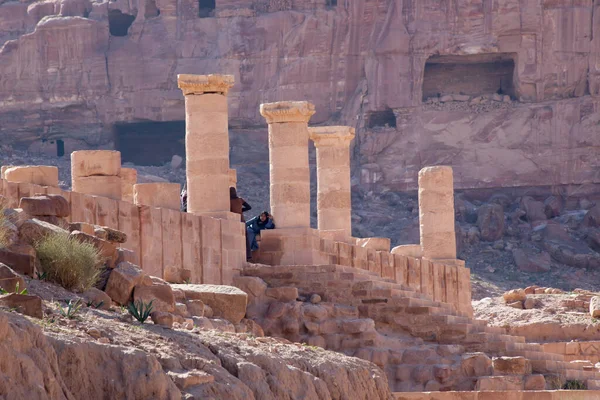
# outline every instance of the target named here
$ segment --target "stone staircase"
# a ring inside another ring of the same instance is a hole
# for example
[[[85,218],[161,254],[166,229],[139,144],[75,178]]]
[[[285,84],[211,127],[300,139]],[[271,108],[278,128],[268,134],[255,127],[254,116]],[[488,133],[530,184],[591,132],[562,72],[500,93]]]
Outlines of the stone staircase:
[[[568,362],[563,355],[545,352],[541,344],[525,343],[525,337],[506,335],[503,328],[487,326],[487,321],[476,320],[466,313],[458,311],[450,304],[434,301],[427,296],[369,271],[335,265],[279,267],[250,264],[243,270],[242,275],[262,278],[270,287],[296,287],[301,296],[309,297],[317,293],[325,302],[348,306],[356,310],[355,319],[360,320],[370,319],[374,321],[375,331],[339,348],[323,347],[372,361],[385,371],[393,391],[454,390],[541,390],[555,380],[576,380],[593,383],[600,378],[600,371],[585,364]],[[491,357],[518,357],[527,367],[521,371],[509,371],[504,376],[501,369],[486,366],[483,360],[471,361],[479,352]],[[474,370],[468,370],[474,362]]]

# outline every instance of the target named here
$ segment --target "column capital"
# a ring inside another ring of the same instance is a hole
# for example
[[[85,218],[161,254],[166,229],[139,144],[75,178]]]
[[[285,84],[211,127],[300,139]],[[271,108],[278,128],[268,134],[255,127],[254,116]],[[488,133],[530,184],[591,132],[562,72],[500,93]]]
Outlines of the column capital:
[[[184,95],[189,95],[209,93],[221,93],[226,96],[228,91],[234,84],[234,75],[219,75],[215,74],[207,75],[181,74],[177,74],[178,83],[178,87],[182,90]]]
[[[260,113],[266,120],[268,124],[276,123],[295,122],[303,122],[307,123],[315,112],[315,107],[312,103],[305,101],[282,101],[284,102],[266,103],[260,105]]]
[[[310,139],[313,141],[316,147],[341,147],[348,146],[355,136],[355,129],[348,126],[326,126],[324,127],[309,127],[309,133]]]

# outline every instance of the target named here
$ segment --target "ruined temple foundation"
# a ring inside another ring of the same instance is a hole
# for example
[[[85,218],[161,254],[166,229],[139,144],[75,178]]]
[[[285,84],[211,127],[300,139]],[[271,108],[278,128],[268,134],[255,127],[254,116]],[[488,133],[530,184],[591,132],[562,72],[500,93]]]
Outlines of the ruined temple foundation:
[[[317,194],[318,228],[322,231],[341,231],[343,236],[347,238],[351,237],[351,186],[350,153],[349,146],[355,135],[355,128],[344,126],[332,126],[330,127],[318,127],[309,129],[311,139],[316,147],[318,189]]]
[[[230,75],[199,75],[179,74],[178,79],[178,85],[185,97],[186,122],[186,142],[187,202],[188,212],[211,217],[234,220],[240,217],[230,213],[230,200],[229,196],[230,178],[227,93],[233,85],[235,79]]]

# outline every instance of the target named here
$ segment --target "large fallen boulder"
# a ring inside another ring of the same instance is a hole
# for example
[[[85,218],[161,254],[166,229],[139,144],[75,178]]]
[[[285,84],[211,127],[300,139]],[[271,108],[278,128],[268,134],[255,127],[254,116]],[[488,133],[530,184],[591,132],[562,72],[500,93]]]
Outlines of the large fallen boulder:
[[[124,305],[128,304],[130,302],[135,286],[141,283],[145,275],[139,267],[127,262],[124,262],[119,264],[116,268],[111,271],[106,287],[105,292],[109,295],[111,299],[119,304]]]
[[[215,317],[221,317],[228,320],[234,324],[238,324],[245,317],[247,302],[247,294],[243,291],[235,287],[222,285],[195,285],[177,284],[172,286],[183,291],[187,300],[202,300],[203,303],[211,307]]]
[[[30,254],[13,251],[19,248],[0,248],[0,263],[4,263],[15,271],[21,274],[27,275],[33,277],[35,273],[36,267],[36,257]]]
[[[141,301],[145,303],[152,301],[153,311],[164,312],[168,312],[170,313],[175,311],[175,298],[171,286],[160,278],[151,277],[152,284],[150,286],[146,285],[142,282],[135,286],[133,294],[134,302]]]

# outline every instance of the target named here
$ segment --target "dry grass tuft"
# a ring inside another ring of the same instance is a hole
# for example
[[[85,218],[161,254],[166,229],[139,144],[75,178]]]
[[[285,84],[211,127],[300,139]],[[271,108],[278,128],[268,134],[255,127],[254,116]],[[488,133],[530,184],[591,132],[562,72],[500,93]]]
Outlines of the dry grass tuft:
[[[81,242],[68,235],[60,234],[54,234],[46,237],[38,242],[35,247],[40,261],[43,272],[47,274],[47,280],[54,282],[69,290],[84,291],[92,287],[99,280],[101,259],[99,252],[92,244]]]

